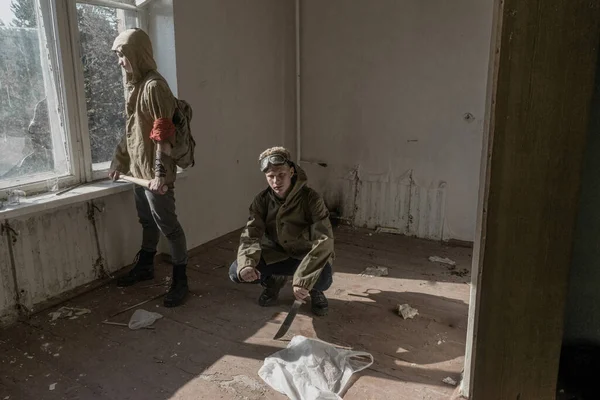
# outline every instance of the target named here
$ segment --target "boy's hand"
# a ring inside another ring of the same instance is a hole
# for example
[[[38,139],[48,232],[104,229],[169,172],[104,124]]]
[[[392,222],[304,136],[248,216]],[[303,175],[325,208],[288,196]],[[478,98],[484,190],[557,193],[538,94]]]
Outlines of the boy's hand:
[[[150,181],[149,188],[152,192],[159,194],[163,194],[165,193],[163,189],[163,188],[166,184],[166,178],[164,177],[156,177]]]
[[[110,172],[109,170],[109,175],[108,175],[111,180],[116,181],[120,178],[120,172],[116,170],[111,170]]]
[[[303,302],[304,304],[304,300],[309,296],[309,291],[306,289],[302,287],[298,286],[294,286],[293,289],[294,295],[296,299]]]
[[[253,282],[259,279],[260,279],[260,273],[256,268],[252,267],[245,267],[241,270],[240,274],[240,278],[245,282]]]

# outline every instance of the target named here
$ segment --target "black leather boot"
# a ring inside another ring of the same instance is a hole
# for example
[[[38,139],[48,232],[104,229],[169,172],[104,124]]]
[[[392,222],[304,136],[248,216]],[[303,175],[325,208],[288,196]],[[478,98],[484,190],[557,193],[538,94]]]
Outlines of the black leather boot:
[[[324,316],[328,314],[328,301],[323,292],[316,290],[310,290],[311,304],[311,310],[315,315],[320,316]]]
[[[150,280],[154,278],[154,257],[157,252],[147,252],[141,249],[137,254],[134,260],[135,266],[125,275],[117,280],[117,285],[120,287],[125,287],[130,286],[138,282],[146,280]]]
[[[169,290],[164,299],[164,307],[177,307],[183,303],[189,291],[187,278],[186,271],[186,265],[177,265],[173,267],[173,277],[172,284]]]
[[[267,278],[263,284],[264,289],[260,296],[258,300],[259,305],[265,307],[270,306],[274,304],[278,298],[280,290],[285,286],[286,280],[286,276],[280,276],[272,275]]]

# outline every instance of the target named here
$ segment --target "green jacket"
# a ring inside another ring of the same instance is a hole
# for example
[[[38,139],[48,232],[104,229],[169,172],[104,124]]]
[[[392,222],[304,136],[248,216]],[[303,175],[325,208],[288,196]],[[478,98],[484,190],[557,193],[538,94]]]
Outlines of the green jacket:
[[[321,196],[315,191],[307,186],[307,177],[304,171],[296,166],[296,175],[292,190],[285,200],[278,199],[269,187],[256,196],[250,207],[250,217],[242,233],[238,254],[238,276],[243,267],[256,267],[262,257],[268,265],[290,258],[302,260],[293,278],[293,285],[311,290],[318,279],[322,270],[328,262],[332,262],[334,257],[334,239],[328,211]]]
[[[156,70],[156,64],[152,54],[152,47],[149,37],[144,31],[137,29],[131,29],[123,32],[115,39],[113,50],[122,52],[128,59],[133,69],[133,73],[126,73],[126,88],[128,94],[126,108],[127,121],[125,134],[118,145],[113,158],[111,169],[140,178],[151,180],[155,175],[154,166],[156,150],[156,144],[150,137],[155,120],[165,118],[172,118],[175,112],[176,104],[175,98],[166,81]],[[167,173],[167,183],[175,182],[176,174],[176,164],[171,158],[167,157],[163,160]]]

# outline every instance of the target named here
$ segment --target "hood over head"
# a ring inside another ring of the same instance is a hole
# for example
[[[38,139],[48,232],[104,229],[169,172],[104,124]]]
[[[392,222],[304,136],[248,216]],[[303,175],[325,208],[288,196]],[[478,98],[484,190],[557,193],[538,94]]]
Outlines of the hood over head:
[[[132,73],[126,73],[126,84],[134,84],[142,80],[149,72],[158,69],[153,56],[152,44],[148,35],[142,29],[136,28],[126,30],[117,36],[113,44],[112,50],[121,52],[128,60],[132,67]]]

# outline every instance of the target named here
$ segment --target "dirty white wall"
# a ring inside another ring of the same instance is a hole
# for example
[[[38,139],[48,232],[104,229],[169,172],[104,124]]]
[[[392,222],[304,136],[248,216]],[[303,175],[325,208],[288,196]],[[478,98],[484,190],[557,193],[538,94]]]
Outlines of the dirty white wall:
[[[294,56],[294,3],[290,0],[203,0],[203,1],[174,1],[178,96],[190,102],[194,110],[192,126],[197,143],[196,152],[196,165],[178,187],[178,205],[188,237],[188,245],[192,247],[237,229],[245,223],[249,204],[256,193],[267,185],[257,166],[257,157],[264,148],[279,144],[287,145],[293,143],[294,115]]]
[[[155,0],[151,2],[146,11],[148,20],[148,33],[152,41],[154,53],[158,55],[157,60],[158,69],[169,84],[173,92],[177,97],[176,47],[174,33],[174,25],[173,0]]]
[[[53,209],[45,212],[2,221],[2,228],[0,238],[0,322],[9,321],[17,315],[16,304],[20,304],[29,312],[36,311],[39,305],[52,298],[101,278],[105,278],[131,261],[140,243],[141,233],[137,228],[131,192],[127,191],[99,199]]]
[[[171,64],[173,53],[168,44],[168,34],[155,44],[155,53],[161,70],[169,81],[176,79],[179,97],[188,101],[194,109],[192,128],[196,141],[196,166],[178,181],[176,195],[179,216],[186,232],[190,249],[242,226],[247,218],[247,209],[254,195],[265,186],[264,178],[257,168],[257,156],[265,147],[277,144],[289,145],[293,143],[294,115],[294,3],[290,0],[204,0],[200,2],[174,2],[176,64]],[[33,309],[45,300],[86,284],[131,262],[139,248],[141,232],[137,221],[132,193],[128,192],[3,222],[8,224],[16,231],[16,242],[11,245],[14,252],[20,303]],[[13,239],[2,233],[0,237],[0,322],[15,317],[15,288],[8,245]],[[150,21],[149,27],[168,24],[169,15],[168,2],[162,0],[156,3],[161,21]],[[176,76],[170,68],[177,65]]]
[[[429,1],[363,0],[303,0],[301,14],[302,92],[302,158],[307,161],[327,163],[327,168],[304,162],[313,185],[324,191],[329,205],[340,207],[344,215],[358,225],[394,227],[405,233],[433,239],[448,238],[472,241],[474,236],[492,15],[492,0],[433,0]]]
[[[15,305],[15,287],[12,281],[14,281],[9,252],[9,246],[7,238],[7,233],[4,232],[4,227],[0,227],[2,235],[0,235],[0,326],[16,314]]]

